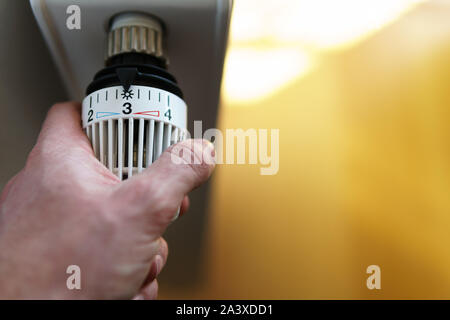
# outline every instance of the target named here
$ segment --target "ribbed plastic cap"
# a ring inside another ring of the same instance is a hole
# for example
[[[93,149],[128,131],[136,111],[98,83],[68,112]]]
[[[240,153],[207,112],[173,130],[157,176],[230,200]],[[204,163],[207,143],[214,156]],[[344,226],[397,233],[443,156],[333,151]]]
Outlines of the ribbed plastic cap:
[[[163,34],[161,24],[155,19],[147,15],[139,13],[123,13],[113,18],[108,36],[108,42],[105,60],[107,60],[116,55],[130,52],[134,52],[148,54],[161,59],[167,60],[163,52]]]

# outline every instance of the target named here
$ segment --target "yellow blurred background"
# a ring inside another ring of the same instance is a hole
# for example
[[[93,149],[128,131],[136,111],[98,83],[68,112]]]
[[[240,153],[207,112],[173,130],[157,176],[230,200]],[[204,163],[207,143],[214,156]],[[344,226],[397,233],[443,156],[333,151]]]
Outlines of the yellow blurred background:
[[[450,1],[382,0],[235,0],[222,92],[222,100],[218,127],[222,130],[229,128],[280,129],[280,167],[277,175],[261,176],[258,165],[219,165],[213,177],[202,279],[197,287],[182,290],[161,285],[160,298],[312,299],[383,298],[450,298]],[[381,267],[381,290],[368,290],[366,268],[373,263]]]

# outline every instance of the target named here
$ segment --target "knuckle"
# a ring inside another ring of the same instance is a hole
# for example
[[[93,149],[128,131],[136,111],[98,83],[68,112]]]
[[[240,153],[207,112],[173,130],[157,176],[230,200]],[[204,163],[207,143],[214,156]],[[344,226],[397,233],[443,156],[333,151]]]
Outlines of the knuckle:
[[[155,209],[156,213],[162,220],[166,220],[167,219],[170,221],[173,216],[175,215],[177,210],[179,206],[176,200],[170,197],[166,196],[162,196],[162,197],[155,199]]]
[[[54,104],[49,108],[49,109],[47,113],[47,118],[49,118],[55,114],[64,104],[63,102],[58,102]]]
[[[26,167],[31,165],[37,162],[42,156],[42,152],[39,146],[35,146],[28,155],[26,163]]]
[[[161,252],[163,252],[165,256],[167,256],[169,251],[168,245],[165,239],[161,237],[160,240],[160,248]]]
[[[26,161],[25,165],[25,169],[35,168],[38,167],[42,169],[49,165],[55,158],[55,156],[50,150],[47,143],[44,141],[39,141],[33,148],[29,154]]]

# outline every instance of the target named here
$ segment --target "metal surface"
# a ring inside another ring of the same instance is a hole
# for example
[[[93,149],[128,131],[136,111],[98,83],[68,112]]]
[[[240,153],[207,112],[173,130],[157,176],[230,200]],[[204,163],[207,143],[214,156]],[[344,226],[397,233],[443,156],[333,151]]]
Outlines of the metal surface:
[[[170,59],[170,71],[177,79],[185,95],[186,103],[206,114],[217,108],[228,30],[231,7],[231,0],[156,0],[152,1],[142,0],[30,0],[33,11],[67,88],[73,99],[79,100],[83,98],[85,89],[96,72],[104,66],[104,49],[111,17],[123,12],[140,12],[152,15],[164,23],[166,33],[167,55]],[[68,29],[65,22],[70,15],[66,12],[69,5],[78,5],[81,13],[81,29]]]

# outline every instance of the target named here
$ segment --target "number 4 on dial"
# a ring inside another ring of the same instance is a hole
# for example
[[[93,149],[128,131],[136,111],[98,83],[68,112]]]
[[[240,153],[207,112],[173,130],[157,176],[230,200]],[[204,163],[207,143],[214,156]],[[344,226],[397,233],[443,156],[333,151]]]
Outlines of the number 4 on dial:
[[[169,122],[172,118],[171,113],[171,109],[168,109],[164,114],[165,117],[169,119]]]

